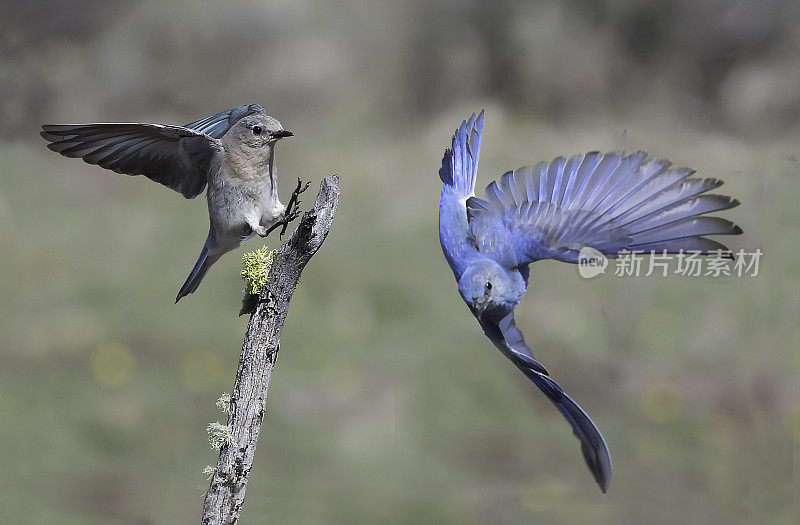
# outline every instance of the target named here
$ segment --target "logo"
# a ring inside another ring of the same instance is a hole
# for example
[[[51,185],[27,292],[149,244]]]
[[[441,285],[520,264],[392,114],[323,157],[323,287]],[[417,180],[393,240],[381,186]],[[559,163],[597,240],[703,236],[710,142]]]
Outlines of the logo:
[[[578,270],[581,277],[588,279],[590,279],[604,273],[608,265],[608,259],[599,251],[591,247],[584,247],[579,251],[578,264]]]

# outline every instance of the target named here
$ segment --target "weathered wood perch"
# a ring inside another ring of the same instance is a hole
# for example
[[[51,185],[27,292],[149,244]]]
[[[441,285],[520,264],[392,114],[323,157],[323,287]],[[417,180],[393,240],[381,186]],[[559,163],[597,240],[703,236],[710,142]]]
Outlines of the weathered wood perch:
[[[242,509],[249,475],[253,462],[258,438],[265,412],[265,406],[271,375],[275,365],[282,329],[291,298],[303,269],[322,244],[330,230],[339,199],[338,176],[334,175],[323,179],[314,207],[302,217],[299,225],[275,256],[269,271],[269,281],[261,292],[247,327],[235,382],[231,396],[227,425],[232,431],[232,442],[222,446],[217,466],[213,474],[203,507],[202,525],[237,524]]]

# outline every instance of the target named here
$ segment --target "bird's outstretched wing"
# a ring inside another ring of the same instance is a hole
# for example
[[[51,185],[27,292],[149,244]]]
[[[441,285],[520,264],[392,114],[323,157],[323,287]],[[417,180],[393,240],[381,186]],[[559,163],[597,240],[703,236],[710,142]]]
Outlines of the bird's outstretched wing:
[[[209,164],[220,147],[215,140],[225,134],[236,121],[244,116],[264,110],[260,105],[243,105],[199,120],[184,127],[141,123],[108,123],[65,125],[43,125],[41,136],[49,142],[48,148],[67,157],[81,158],[85,161],[122,174],[143,175],[180,193],[187,198],[192,198],[200,194],[206,186]]]
[[[458,281],[465,268],[470,253],[475,253],[475,249],[467,240],[468,226],[465,204],[467,198],[473,196],[477,171],[484,114],[483,110],[476,118],[475,113],[456,130],[452,139],[452,147],[445,151],[439,173],[440,178],[444,184],[439,207],[439,231],[440,243],[445,256]]]
[[[67,157],[80,158],[90,164],[94,164],[121,174],[143,175],[180,193],[187,198],[193,198],[202,192],[207,182],[207,168],[218,147],[212,138],[193,130],[176,126],[132,123],[103,123],[99,124],[65,125],[43,125],[41,136],[50,142],[48,148]]]
[[[440,178],[446,187],[451,187],[458,196],[467,197],[474,195],[474,191],[480,150],[480,146],[484,115],[482,110],[478,117],[473,113],[468,121],[463,121],[461,126],[456,131],[452,139],[452,147],[445,150],[442,162],[442,166],[439,171]]]
[[[702,237],[706,235],[740,234],[742,229],[725,219],[704,215],[736,206],[740,202],[727,196],[705,193],[722,185],[721,180],[692,178],[693,170],[686,168],[672,168],[669,161],[658,159],[648,160],[645,152],[629,154],[591,152],[566,159],[559,157],[550,162],[521,168],[506,174],[486,187],[486,199],[470,198],[467,203],[470,220],[501,222],[506,229],[520,265],[543,259],[577,262],[581,248],[589,246],[612,258],[622,251],[665,251],[669,253],[694,250],[704,253],[727,249],[721,243]]]
[[[612,472],[610,456],[605,440],[596,426],[584,411],[548,374],[545,368],[535,360],[530,350],[525,343],[522,333],[515,325],[513,312],[496,324],[480,322],[482,327],[489,338],[551,401],[571,426],[576,437],[580,440],[582,453],[587,464],[601,490],[605,493],[610,483]]]

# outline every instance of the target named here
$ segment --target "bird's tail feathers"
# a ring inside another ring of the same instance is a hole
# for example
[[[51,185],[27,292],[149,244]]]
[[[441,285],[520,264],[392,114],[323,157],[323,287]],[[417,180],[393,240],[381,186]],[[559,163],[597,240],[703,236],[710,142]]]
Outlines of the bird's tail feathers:
[[[446,149],[442,162],[442,166],[439,171],[440,178],[445,185],[454,188],[459,195],[466,197],[474,195],[474,191],[480,150],[480,145],[484,115],[484,110],[477,116],[473,113],[468,121],[464,121],[454,134],[452,140],[452,148]]]
[[[589,469],[604,494],[607,490],[611,479],[612,469],[609,451],[602,435],[599,430],[582,408],[551,378],[537,369],[542,366],[535,360],[515,357],[512,361],[548,398],[555,406],[572,427],[574,435],[580,440],[582,453]]]
[[[209,268],[218,260],[221,254],[214,253],[211,241],[211,235],[206,242],[197,261],[188,277],[178,293],[175,301],[176,303],[183,297],[193,292],[197,289]]]
[[[522,333],[515,325],[513,313],[507,316],[494,328],[484,325],[484,329],[489,337],[498,347],[548,398],[572,427],[574,435],[580,440],[582,453],[589,469],[600,488],[605,494],[610,483],[612,472],[610,456],[605,440],[597,427],[585,412],[548,374],[547,370],[535,360],[530,350],[525,343]],[[495,330],[500,333],[491,333]]]

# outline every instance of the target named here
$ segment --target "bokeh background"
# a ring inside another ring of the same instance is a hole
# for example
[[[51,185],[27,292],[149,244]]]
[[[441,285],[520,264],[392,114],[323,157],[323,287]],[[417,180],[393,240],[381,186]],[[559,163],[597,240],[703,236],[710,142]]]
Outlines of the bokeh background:
[[[290,308],[242,523],[503,523],[797,523],[800,515],[800,363],[798,227],[800,223],[800,4],[794,0],[518,1],[171,1],[5,1],[0,29],[0,509],[3,523],[158,524],[197,523],[207,482],[202,468],[217,461],[204,432],[209,421],[226,421],[213,402],[232,386],[246,319],[235,316],[241,299],[240,250],[221,259],[196,294],[172,304],[208,232],[204,198],[189,201],[145,179],[117,175],[50,152],[36,133],[42,123],[109,121],[183,123],[244,103],[261,103],[297,135],[277,148],[284,199],[297,176],[314,181],[339,172],[343,197],[332,233],[306,271]],[[616,473],[604,497],[591,479],[568,427],[546,399],[487,342],[462,302],[437,242],[438,166],[452,131],[463,118],[484,107],[487,111],[479,184],[521,165],[593,149],[648,151],[727,182],[723,189],[744,204],[727,213],[746,233],[729,241],[733,249],[764,250],[758,278],[580,278],[573,265],[540,262],[516,318],[540,360],[596,421],[609,443]]]

